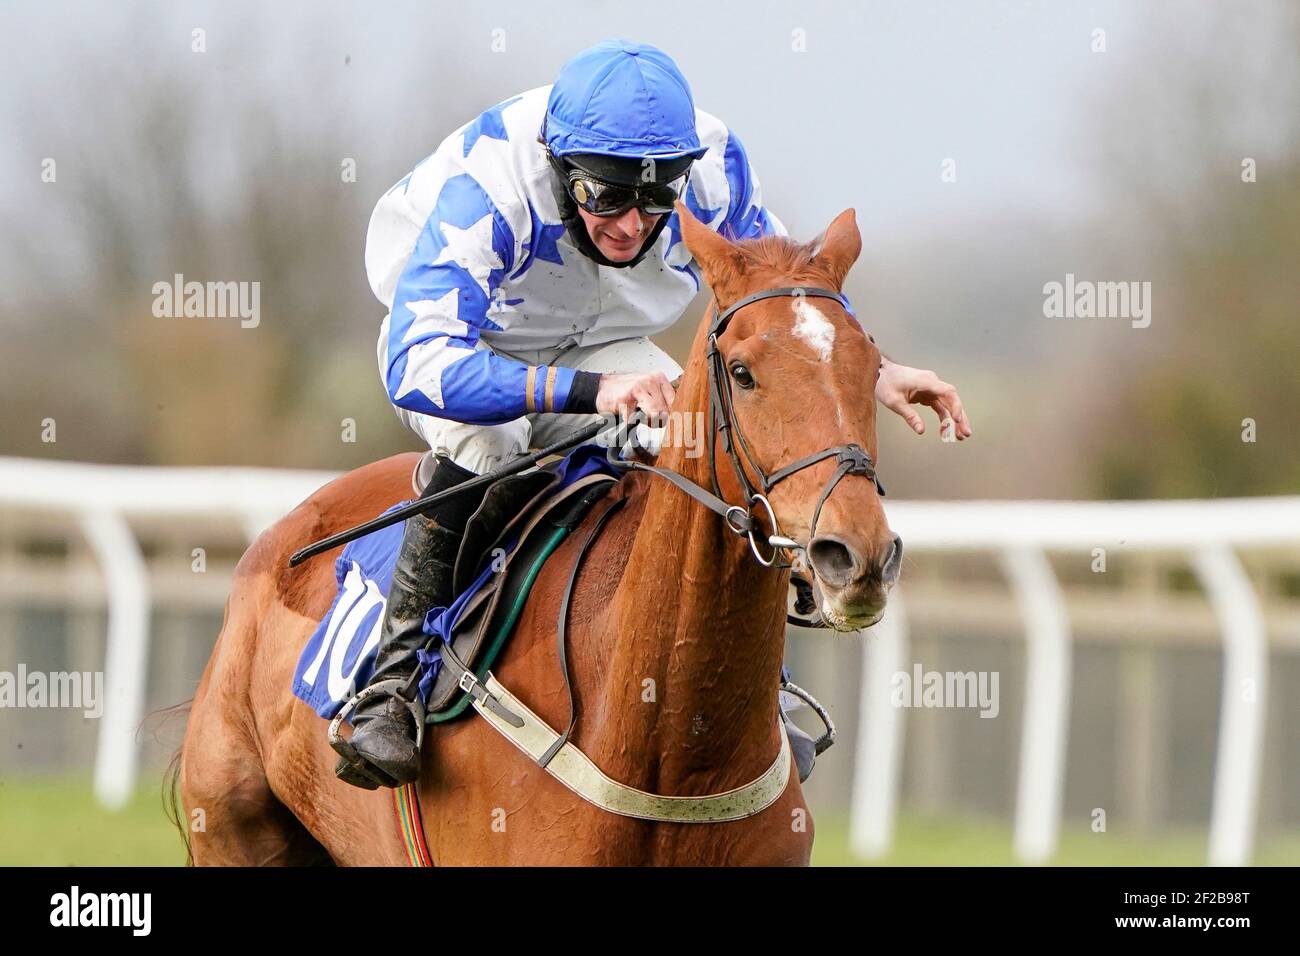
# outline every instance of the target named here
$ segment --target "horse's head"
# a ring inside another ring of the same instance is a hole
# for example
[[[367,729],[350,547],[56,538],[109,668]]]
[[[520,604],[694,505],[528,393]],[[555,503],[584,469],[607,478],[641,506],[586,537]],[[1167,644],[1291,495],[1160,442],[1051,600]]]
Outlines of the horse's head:
[[[803,245],[779,236],[734,243],[697,221],[681,202],[677,206],[685,244],[699,264],[715,296],[718,314],[755,292],[793,286],[794,294],[756,300],[733,313],[717,338],[721,389],[727,391],[738,436],[733,437],[737,463],[754,489],[800,460],[828,449],[856,444],[876,461],[875,388],[881,357],[873,340],[837,298],[801,294],[802,288],[838,291],[862,248],[852,209],[839,214],[819,240]],[[779,478],[767,495],[781,532],[800,543],[820,588],[822,617],[837,630],[858,630],[879,621],[901,565],[902,542],[889,529],[876,483],[861,461],[823,497],[845,459],[833,454]],[[743,501],[746,495],[719,439],[715,452],[717,477],[729,501]]]

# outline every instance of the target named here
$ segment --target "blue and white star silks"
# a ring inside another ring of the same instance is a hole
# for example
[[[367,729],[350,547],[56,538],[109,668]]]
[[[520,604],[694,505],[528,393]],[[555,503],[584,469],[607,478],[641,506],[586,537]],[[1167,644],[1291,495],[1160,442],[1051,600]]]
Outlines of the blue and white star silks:
[[[529,209],[531,228],[529,239],[524,243],[524,260],[519,268],[510,277],[515,280],[524,274],[535,258],[558,265],[564,265],[564,261],[557,246],[559,239],[567,231],[563,223],[549,224],[543,223],[530,202]]]
[[[757,181],[752,176],[747,155],[739,139],[729,132],[724,151],[724,171],[727,179],[729,200],[726,219],[720,229],[726,236],[734,241],[756,238],[763,235],[771,234],[774,230],[770,215],[757,201]]]
[[[575,376],[571,368],[527,366],[492,351],[526,351],[571,344],[586,346],[656,334],[673,324],[699,289],[700,276],[683,242],[675,213],[645,258],[631,269],[601,268],[577,250],[565,232],[552,190],[551,171],[538,138],[551,87],[542,87],[503,101],[450,135],[437,150],[380,199],[372,215],[366,245],[366,268],[373,291],[390,312],[380,350],[381,370],[391,401],[410,411],[479,425],[504,422],[534,411],[563,410]],[[786,233],[780,221],[762,206],[759,185],[739,140],[717,118],[696,110],[698,137],[707,151],[693,166],[685,203],[709,227],[736,239]]]
[[[484,136],[497,140],[506,141],[508,136],[501,118],[504,110],[520,98],[515,97],[491,108],[463,128],[463,157],[468,157],[479,138]]]
[[[697,292],[700,286],[699,277],[691,267],[693,261],[689,252],[682,243],[680,218],[675,211],[671,216],[665,230],[669,235],[669,242],[665,254],[665,262],[678,271],[690,277]],[[697,197],[693,182],[689,182],[683,200],[685,205],[699,221],[716,229],[719,225],[716,220],[722,206],[707,208]]]

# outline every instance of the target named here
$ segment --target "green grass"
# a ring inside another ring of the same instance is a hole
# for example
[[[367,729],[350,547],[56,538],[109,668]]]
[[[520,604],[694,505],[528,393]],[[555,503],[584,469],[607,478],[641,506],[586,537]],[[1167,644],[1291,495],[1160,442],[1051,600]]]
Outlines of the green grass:
[[[1018,864],[1013,855],[1011,826],[1003,821],[947,817],[939,819],[904,813],[898,820],[891,853],[874,864],[902,866],[1010,866]],[[1127,833],[1115,830],[1096,834],[1085,828],[1062,831],[1052,865],[1081,866],[1205,866],[1209,837],[1204,829],[1167,831],[1156,835]],[[867,865],[850,851],[848,817],[822,813],[815,818],[814,866],[850,866]],[[1279,836],[1275,835],[1258,843],[1253,864],[1271,866],[1300,864],[1300,832]]]
[[[140,790],[126,808],[119,812],[108,812],[95,803],[89,781],[38,778],[0,779],[0,866],[111,866],[182,865],[186,856],[181,838],[163,812],[160,780]]]
[[[181,865],[185,855],[179,836],[163,812],[158,781],[142,788],[126,809],[113,814],[98,807],[86,780],[28,778],[0,780],[0,866]],[[1005,822],[947,817],[936,819],[906,813],[898,821],[893,850],[880,864],[918,866],[1013,865],[1010,827]],[[1086,829],[1063,831],[1054,864],[1090,866],[1140,866],[1203,865],[1206,859],[1206,835],[1203,830],[1170,832],[1141,836],[1116,832],[1095,834]],[[861,865],[848,848],[848,817],[821,812],[817,817],[813,864],[825,866]],[[1260,865],[1297,865],[1300,861],[1300,833],[1272,834],[1259,842],[1255,862]]]

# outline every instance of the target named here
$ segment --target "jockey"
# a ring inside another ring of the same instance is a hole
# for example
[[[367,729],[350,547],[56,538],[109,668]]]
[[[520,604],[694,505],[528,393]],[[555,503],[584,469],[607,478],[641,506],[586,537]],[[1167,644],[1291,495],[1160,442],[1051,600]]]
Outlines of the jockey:
[[[651,46],[610,39],[578,54],[563,67],[555,83],[504,100],[456,131],[378,201],[369,226],[365,255],[370,286],[388,310],[378,341],[379,370],[398,417],[431,448],[417,470],[416,485],[426,497],[494,469],[516,456],[559,439],[599,414],[668,414],[681,367],[648,338],[672,326],[699,291],[701,274],[685,246],[673,204],[681,199],[703,223],[735,240],[785,233],[782,223],[763,205],[759,185],[739,138],[716,118],[695,108],[687,82],[669,56]],[[450,605],[453,567],[467,521],[483,498],[481,492],[453,498],[407,521],[388,598],[371,685],[394,677],[409,681],[426,638],[422,626],[429,608]],[[375,776],[400,786],[419,777],[412,712],[394,696],[374,695],[356,704],[351,743]],[[955,422],[959,439],[970,433],[955,392],[928,372],[885,362],[876,396],[922,432],[924,425],[909,403],[921,401]],[[374,786],[341,759],[337,775],[358,786]]]

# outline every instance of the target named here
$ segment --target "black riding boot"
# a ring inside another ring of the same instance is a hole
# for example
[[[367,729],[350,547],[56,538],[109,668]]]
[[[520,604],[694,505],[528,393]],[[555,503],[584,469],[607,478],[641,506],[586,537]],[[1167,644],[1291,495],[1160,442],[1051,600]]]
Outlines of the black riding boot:
[[[454,566],[467,521],[481,501],[482,491],[471,491],[436,506],[429,514],[408,518],[389,589],[374,671],[367,686],[395,678],[404,682],[404,696],[412,700],[417,691],[413,678],[417,668],[417,651],[428,642],[422,626],[430,608],[451,604]],[[377,782],[387,786],[400,786],[418,779],[420,754],[416,744],[417,729],[412,711],[394,695],[381,692],[358,703],[351,717],[353,728],[350,745],[365,762],[365,773],[341,757],[335,774],[347,783],[374,790]],[[462,468],[447,458],[440,456],[423,498],[475,477],[474,473]]]

